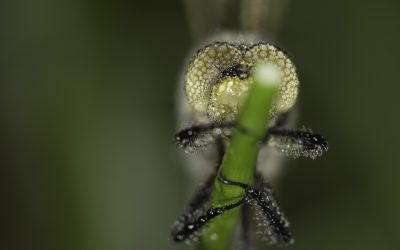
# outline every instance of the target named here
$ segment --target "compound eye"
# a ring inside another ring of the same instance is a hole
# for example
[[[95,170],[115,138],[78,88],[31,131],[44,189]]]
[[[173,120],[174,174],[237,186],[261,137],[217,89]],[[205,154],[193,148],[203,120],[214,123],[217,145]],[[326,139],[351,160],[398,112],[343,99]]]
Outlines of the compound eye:
[[[197,112],[207,112],[207,108],[209,103],[210,95],[213,86],[219,79],[222,72],[230,67],[235,62],[239,60],[242,56],[240,50],[227,43],[215,43],[198,51],[197,55],[191,62],[185,76],[185,92],[189,103]]]
[[[274,46],[269,44],[257,44],[244,53],[245,60],[251,62],[252,66],[259,62],[271,62],[277,65],[281,71],[282,78],[282,82],[280,86],[279,85],[278,95],[275,101],[275,105],[272,112],[277,113],[283,113],[287,111],[295,104],[298,93],[298,88],[299,82],[295,67],[291,60],[281,51]]]

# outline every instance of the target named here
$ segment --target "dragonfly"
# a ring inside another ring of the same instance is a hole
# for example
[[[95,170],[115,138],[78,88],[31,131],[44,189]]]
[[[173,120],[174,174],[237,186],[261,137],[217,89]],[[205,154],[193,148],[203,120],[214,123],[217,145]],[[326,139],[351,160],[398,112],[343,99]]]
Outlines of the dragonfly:
[[[174,138],[176,145],[189,154],[190,166],[198,171],[197,176],[202,176],[204,184],[196,193],[181,217],[174,224],[171,231],[171,238],[177,242],[185,242],[196,241],[206,227],[217,217],[232,209],[242,209],[242,236],[244,249],[250,249],[248,206],[252,207],[261,226],[262,238],[271,244],[286,245],[293,243],[293,235],[290,229],[288,220],[281,210],[268,182],[279,167],[280,158],[276,152],[295,158],[301,157],[318,158],[328,149],[328,142],[323,136],[306,128],[292,129],[297,110],[296,103],[298,95],[299,81],[295,65],[286,52],[271,42],[262,31],[268,27],[265,23],[271,24],[273,19],[265,12],[273,1],[243,1],[221,1],[215,8],[225,14],[215,17],[219,12],[207,11],[204,6],[212,6],[193,1],[187,3],[188,13],[194,15],[192,22],[194,36],[200,37],[216,27],[221,28],[201,42],[196,52],[191,52],[190,60],[186,64],[183,78],[178,88],[178,112],[180,127]],[[265,125],[266,135],[259,143],[260,151],[252,185],[228,179],[218,172],[221,163],[234,131],[242,129],[234,122],[245,102],[253,81],[251,73],[256,64],[267,61],[274,63],[280,70],[283,79],[270,112],[273,118]],[[215,181],[243,189],[244,195],[237,201],[221,206],[213,206],[210,202]],[[205,24],[201,22],[202,18],[200,14],[211,16]],[[229,15],[232,11],[237,15]]]

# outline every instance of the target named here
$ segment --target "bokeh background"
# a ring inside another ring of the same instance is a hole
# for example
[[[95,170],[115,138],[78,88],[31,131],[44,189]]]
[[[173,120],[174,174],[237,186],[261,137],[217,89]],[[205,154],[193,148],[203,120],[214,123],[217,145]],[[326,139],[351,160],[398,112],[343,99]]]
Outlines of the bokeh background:
[[[181,212],[190,195],[193,185],[183,169],[184,165],[170,139],[175,131],[174,110],[175,88],[183,62],[192,45],[184,7],[180,1],[170,1],[8,0],[0,2],[0,80],[1,122],[0,195],[0,249],[52,249],[119,250],[188,249],[170,242],[169,231],[171,224]],[[301,114],[299,122],[323,134],[329,139],[330,151],[319,160],[291,160],[276,190],[284,210],[290,219],[297,243],[288,249],[400,249],[400,198],[399,129],[400,85],[399,78],[400,10],[398,1],[327,1],[306,0],[289,2],[277,38],[295,59],[301,81]]]

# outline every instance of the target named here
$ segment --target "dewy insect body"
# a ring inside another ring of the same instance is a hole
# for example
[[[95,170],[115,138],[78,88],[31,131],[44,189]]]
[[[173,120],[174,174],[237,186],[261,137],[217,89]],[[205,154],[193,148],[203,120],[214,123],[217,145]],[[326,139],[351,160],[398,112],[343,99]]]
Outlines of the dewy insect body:
[[[261,168],[257,168],[253,186],[225,179],[224,176],[217,176],[218,168],[229,141],[232,130],[242,128],[236,126],[235,120],[247,97],[248,92],[253,82],[251,73],[255,65],[264,62],[272,63],[277,66],[282,80],[273,106],[271,111],[273,119],[266,125],[266,136],[260,144],[268,150],[277,149],[285,155],[296,158],[300,156],[315,158],[327,150],[327,141],[321,135],[315,134],[310,129],[289,130],[286,125],[291,109],[295,103],[298,93],[299,82],[294,65],[287,55],[275,46],[267,43],[223,42],[219,41],[210,44],[199,50],[190,63],[184,79],[184,89],[186,100],[185,118],[193,122],[191,126],[178,132],[175,137],[175,143],[187,152],[197,152],[213,146],[217,152],[215,161],[218,165],[212,172],[205,184],[190,203],[188,209],[174,225],[172,231],[172,238],[176,241],[182,241],[196,238],[204,226],[217,216],[223,215],[227,211],[250,203],[263,218],[264,231],[269,242],[285,245],[293,241],[288,221],[280,210],[265,181],[268,177],[260,174]],[[238,186],[243,188],[245,195],[239,201],[223,206],[214,206],[209,202],[215,178],[226,185]]]

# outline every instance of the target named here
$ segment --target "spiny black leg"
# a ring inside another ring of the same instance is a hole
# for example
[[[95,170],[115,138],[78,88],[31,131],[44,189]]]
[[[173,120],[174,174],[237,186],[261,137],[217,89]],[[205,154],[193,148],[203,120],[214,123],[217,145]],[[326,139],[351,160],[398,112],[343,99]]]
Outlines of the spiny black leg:
[[[327,139],[322,136],[322,135],[315,133],[312,132],[311,129],[306,129],[306,128],[295,130],[291,130],[275,128],[269,128],[267,134],[267,139],[269,135],[270,136],[288,137],[292,138],[295,142],[301,143],[308,149],[314,149],[319,146],[325,149],[327,149],[328,145]]]
[[[207,210],[205,214],[199,217],[194,221],[185,223],[180,226],[180,230],[172,232],[172,236],[174,241],[182,241],[186,239],[191,235],[198,230],[205,224],[209,221],[217,216],[221,215],[225,212],[236,207],[241,205],[246,202],[247,202],[247,197],[246,197],[236,202],[225,206],[219,207],[218,207]]]
[[[191,201],[186,211],[178,220],[173,226],[171,233],[173,239],[175,240],[176,235],[181,231],[184,230],[183,226],[198,219],[204,212],[205,208],[208,203],[210,199],[211,193],[216,175],[214,174],[210,176]]]
[[[222,132],[223,129],[231,129],[236,127],[233,123],[224,123],[222,124],[205,124],[189,127],[191,128],[184,129],[180,131],[175,135],[174,140],[177,145],[186,151],[195,151],[195,149],[202,148],[213,140],[213,136],[211,135],[214,131],[217,134]]]
[[[246,190],[246,195],[250,198],[254,199],[256,205],[265,217],[267,224],[267,231],[271,231],[272,234],[270,236],[276,243],[285,245],[290,244],[294,241],[289,227],[289,223],[282,212],[281,212],[279,207],[273,196],[272,192],[265,182],[260,174],[255,174],[255,187],[248,187]]]
[[[309,129],[291,130],[275,128],[269,128],[265,137],[263,140],[263,143],[276,148],[280,150],[284,154],[296,158],[300,156],[309,157],[313,159],[322,155],[328,148],[328,143],[326,139],[321,135],[314,133]]]
[[[247,197],[249,201],[255,200],[254,205],[262,211],[263,217],[264,215],[269,228],[272,232],[271,238],[277,243],[282,244],[290,244],[293,240],[292,235],[289,228],[289,223],[280,210],[273,196],[271,191],[266,184],[262,179],[261,175],[256,175],[255,178],[256,187],[246,184],[226,179],[221,172],[218,178],[223,184],[238,186],[244,189]]]

